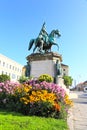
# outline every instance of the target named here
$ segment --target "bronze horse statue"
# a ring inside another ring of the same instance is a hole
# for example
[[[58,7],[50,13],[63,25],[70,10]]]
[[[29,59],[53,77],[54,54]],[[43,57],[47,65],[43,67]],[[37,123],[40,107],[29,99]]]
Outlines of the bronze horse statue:
[[[47,41],[45,41],[43,37],[39,37],[39,36],[35,39],[31,39],[29,43],[29,48],[28,49],[29,51],[32,47],[34,43],[35,46],[33,50],[33,54],[34,52],[38,46],[38,51],[41,52],[45,51],[43,52],[49,52],[50,51],[51,53],[51,48],[54,44],[55,45],[58,47],[59,50],[59,47],[55,40],[55,38],[59,38],[61,36],[58,30],[52,30],[50,34],[48,35],[47,36]]]

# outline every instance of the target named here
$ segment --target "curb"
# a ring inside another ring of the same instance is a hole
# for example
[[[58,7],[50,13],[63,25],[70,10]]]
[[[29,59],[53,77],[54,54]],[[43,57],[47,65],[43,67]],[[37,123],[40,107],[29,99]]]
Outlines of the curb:
[[[72,106],[69,110],[67,120],[68,125],[69,129],[70,130],[74,130],[74,123],[73,118],[74,120],[73,111],[73,107],[75,106]],[[70,94],[69,92],[69,97],[72,101],[72,99],[77,99],[78,97],[79,96],[75,93],[71,92]]]
[[[74,130],[74,129],[73,116],[73,114],[72,109],[74,108],[70,108],[68,114],[67,121],[69,129],[70,130]]]

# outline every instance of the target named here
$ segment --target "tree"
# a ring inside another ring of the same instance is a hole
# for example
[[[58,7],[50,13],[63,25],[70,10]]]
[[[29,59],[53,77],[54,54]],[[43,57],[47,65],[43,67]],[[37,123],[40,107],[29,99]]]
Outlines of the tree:
[[[69,87],[70,86],[72,85],[72,83],[73,80],[71,76],[63,76],[64,82],[64,83],[68,89]]]
[[[8,81],[9,80],[10,82],[10,76],[9,76],[5,74],[1,74],[0,77],[0,82]]]
[[[20,76],[19,80],[17,80],[21,83],[23,83],[27,81],[28,79],[28,77],[24,76]]]

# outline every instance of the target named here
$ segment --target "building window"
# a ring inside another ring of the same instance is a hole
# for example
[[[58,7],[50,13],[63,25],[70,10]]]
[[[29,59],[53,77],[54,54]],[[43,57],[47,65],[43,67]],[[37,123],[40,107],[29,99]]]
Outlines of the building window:
[[[6,66],[8,69],[8,64]]]
[[[63,75],[66,76],[65,72]]]
[[[12,79],[15,79],[16,77],[16,75],[14,74],[12,74]]]
[[[17,80],[19,80],[19,77],[21,76],[17,76]]]
[[[5,62],[3,62],[3,68],[5,66]]]
[[[15,67],[15,72],[17,69],[17,67]]]
[[[11,65],[9,67],[11,70]]]
[[[4,71],[2,71],[2,74],[4,74]]]
[[[14,71],[14,67],[13,65],[13,69]]]

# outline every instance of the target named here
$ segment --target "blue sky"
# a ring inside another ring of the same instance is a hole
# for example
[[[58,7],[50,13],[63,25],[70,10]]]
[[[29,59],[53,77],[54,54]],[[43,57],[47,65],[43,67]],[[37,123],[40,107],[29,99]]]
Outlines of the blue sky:
[[[86,61],[87,55],[87,0],[0,0],[0,53],[1,53],[14,60],[23,65],[25,65],[27,61],[26,60],[26,56],[32,53],[32,49],[28,52],[28,47],[30,39],[35,38],[37,37],[44,21],[46,22],[46,29],[49,34],[53,29],[57,29],[60,31],[61,35],[60,39],[58,39],[59,49],[58,53],[62,54],[63,62],[65,64],[69,65],[70,72],[69,73],[73,78],[74,79],[78,82],[87,80],[87,59]],[[52,47],[52,51],[57,51],[56,47]]]

